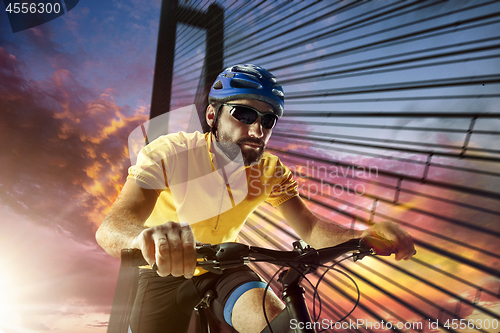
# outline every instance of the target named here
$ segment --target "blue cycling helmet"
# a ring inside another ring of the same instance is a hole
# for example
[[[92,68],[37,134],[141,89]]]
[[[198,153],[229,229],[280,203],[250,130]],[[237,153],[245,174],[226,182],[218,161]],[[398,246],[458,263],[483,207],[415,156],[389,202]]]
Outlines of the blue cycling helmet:
[[[265,102],[272,106],[275,114],[279,117],[283,116],[284,100],[284,95],[283,88],[278,84],[274,75],[262,67],[251,64],[244,64],[229,67],[219,74],[211,88],[208,99],[210,104],[216,102],[221,103],[225,103],[232,100],[243,99],[253,99]]]

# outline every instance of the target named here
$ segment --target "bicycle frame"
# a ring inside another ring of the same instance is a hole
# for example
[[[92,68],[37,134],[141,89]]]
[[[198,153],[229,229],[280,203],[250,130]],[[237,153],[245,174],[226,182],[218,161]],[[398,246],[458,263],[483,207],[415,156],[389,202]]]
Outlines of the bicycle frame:
[[[282,294],[282,298],[285,302],[286,308],[274,319],[271,322],[261,333],[283,333],[291,331],[291,320],[294,319],[298,323],[307,323],[312,322],[308,308],[306,304],[304,295],[305,291],[299,284],[293,284],[285,287]],[[315,333],[315,329],[308,329],[306,324],[304,328],[299,327],[293,331],[297,333]]]

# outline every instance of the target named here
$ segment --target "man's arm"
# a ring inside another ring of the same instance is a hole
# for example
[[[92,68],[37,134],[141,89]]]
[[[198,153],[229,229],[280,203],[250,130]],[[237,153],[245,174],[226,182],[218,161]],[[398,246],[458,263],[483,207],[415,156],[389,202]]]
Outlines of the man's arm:
[[[157,201],[157,193],[153,190],[142,188],[136,185],[134,179],[127,179],[127,180],[121,192],[101,225],[96,233],[96,239],[99,245],[108,253],[116,258],[120,258],[120,253],[123,248],[137,248],[132,245],[133,240],[145,229],[144,223],[151,213]]]
[[[113,256],[119,258],[123,248],[134,248],[141,249],[143,255],[147,262],[151,264],[156,263],[159,276],[165,276],[171,274],[175,276],[183,275],[187,278],[192,277],[196,266],[196,253],[195,248],[196,242],[190,225],[186,223],[167,222],[161,225],[149,228],[144,227],[144,223],[150,215],[154,208],[158,197],[156,191],[138,186],[133,179],[127,179],[123,189],[96,233],[96,240],[103,249]]]
[[[321,220],[308,208],[301,198],[297,196],[290,199],[277,207],[280,212],[289,224],[299,236],[303,240],[314,248],[321,248],[336,245],[354,238],[364,237],[370,235],[380,237],[391,242],[396,250],[396,260],[407,259],[411,258],[415,252],[413,241],[410,235],[396,224],[387,221],[378,223],[363,231],[346,228],[338,224]]]

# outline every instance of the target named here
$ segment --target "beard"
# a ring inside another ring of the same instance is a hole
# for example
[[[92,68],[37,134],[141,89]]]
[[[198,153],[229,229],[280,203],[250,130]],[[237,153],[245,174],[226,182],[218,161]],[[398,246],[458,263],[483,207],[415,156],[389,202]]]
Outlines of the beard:
[[[245,166],[251,166],[257,164],[261,159],[265,150],[265,145],[260,139],[254,138],[242,138],[235,141],[228,135],[216,129],[213,133],[216,140],[217,145],[227,157],[233,161],[238,161],[238,155],[242,154],[241,155]],[[258,145],[261,147],[257,149],[243,147],[243,145],[247,143],[252,144]]]

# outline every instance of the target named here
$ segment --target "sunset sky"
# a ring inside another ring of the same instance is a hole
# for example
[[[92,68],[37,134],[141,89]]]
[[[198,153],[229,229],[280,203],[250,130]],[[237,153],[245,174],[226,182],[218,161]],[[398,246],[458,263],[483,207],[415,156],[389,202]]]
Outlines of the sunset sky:
[[[150,100],[160,1],[130,3],[122,6],[122,2],[86,1],[59,19],[13,35],[4,11],[0,14],[0,122],[1,126],[0,161],[2,171],[0,200],[1,236],[0,248],[5,255],[0,258],[0,330],[6,333],[61,330],[65,332],[105,332],[117,276],[119,262],[101,251],[94,239],[94,232],[112,203],[125,179],[126,169],[130,164],[127,148],[127,137],[138,124],[148,119],[148,105]]]
[[[130,163],[127,138],[135,128],[149,119],[149,112],[159,20],[160,0],[97,1],[85,0],[57,20],[13,34],[2,4],[0,19],[0,253],[0,333],[55,331],[73,333],[105,333],[120,263],[105,253],[95,242],[94,234],[120,190]],[[377,212],[412,223],[417,227],[448,235],[452,238],[471,243],[498,254],[498,237],[440,222],[418,213],[414,208],[433,209],[449,219],[461,219],[498,232],[498,200],[473,197],[443,189],[437,190],[417,183],[407,188],[449,199],[478,205],[493,212],[486,214],[405,193],[401,194],[402,207],[380,202]],[[269,144],[272,149],[287,149],[318,157],[378,167],[382,170],[413,175],[420,175],[424,166],[392,160],[382,160],[339,150],[332,155],[311,143],[275,139]],[[499,177],[466,176],[462,173],[436,168],[430,171],[429,177],[450,183],[499,192]],[[424,261],[467,277],[479,285],[498,291],[500,287],[498,279],[446,260],[420,249]],[[464,138],[454,134],[398,132],[366,130],[365,135],[382,139],[394,139],[444,144],[460,144]],[[431,75],[451,76],[458,68],[471,77],[500,72],[499,58],[492,58],[479,65],[461,64],[412,76],[416,80]],[[381,104],[383,111],[430,110],[434,107],[470,111],[471,102],[454,101]],[[427,119],[390,121],[377,119],[355,119],[364,124],[467,128],[468,121]],[[275,129],[278,135],[294,130],[327,132],[324,126],[307,124],[284,117],[282,131]],[[466,257],[500,270],[500,261],[447,243],[449,251],[456,249]],[[469,288],[430,273],[425,277],[472,299],[474,292]],[[448,163],[461,168],[476,168],[498,174],[498,164],[463,160]],[[308,201],[314,211],[323,216],[350,226],[349,218]],[[475,111],[500,112],[500,102],[498,98],[474,102]],[[345,193],[338,198],[367,209],[363,216],[369,218],[372,199],[352,197]],[[486,136],[473,138],[470,146],[498,149],[498,134],[493,142]],[[255,224],[254,217],[245,230],[261,229],[288,243],[291,237],[274,233],[275,227]],[[498,132],[498,119],[490,120],[478,120],[476,128]],[[346,103],[346,108],[378,111],[379,103]],[[392,197],[395,193],[375,185],[366,185],[366,192]],[[448,300],[421,287],[436,302],[450,308],[456,307]],[[500,301],[485,297],[485,306],[499,314]],[[466,92],[499,93],[497,86],[483,88],[475,87]],[[409,287],[416,286],[408,276],[394,273],[394,277]],[[416,238],[430,243],[435,239],[410,227]],[[301,93],[303,86],[299,83],[285,86],[285,92]],[[261,64],[267,67],[279,67],[283,63],[264,57]],[[425,161],[425,157],[395,152],[392,156]],[[205,49],[201,46],[188,52],[188,56],[201,57]],[[300,165],[296,158],[283,154],[283,160],[291,166]],[[420,272],[418,264],[411,262],[401,266],[413,272]],[[336,207],[352,213],[360,210],[340,202]],[[306,90],[325,88],[325,82],[309,83]],[[375,79],[367,74],[362,85],[376,84]],[[366,291],[367,297],[385,299],[378,292]],[[238,55],[228,56],[225,66],[238,61]],[[351,135],[349,128],[340,128],[335,134]],[[302,105],[291,103],[288,110],[300,111]],[[246,54],[242,60],[259,63],[252,55]],[[377,77],[384,83],[392,78],[388,73]],[[294,71],[284,68],[277,71],[285,77]],[[356,78],[344,78],[344,86],[351,86]],[[498,37],[498,30],[488,28],[488,36]],[[311,64],[299,68],[318,70],[319,66]],[[175,100],[175,106],[186,106],[190,102]],[[352,56],[352,61],[369,56],[357,54]],[[381,269],[385,264],[373,263],[372,268]],[[328,48],[317,51],[318,57],[327,52]],[[300,60],[301,56],[292,53],[289,58]],[[471,311],[463,316],[481,316]],[[317,41],[303,48],[315,48]],[[257,242],[263,242],[257,236],[249,236]],[[437,157],[438,161],[447,164],[447,159]],[[387,184],[395,185],[394,179],[387,179]],[[327,200],[311,194],[311,199]],[[260,211],[267,212],[270,208],[265,206]],[[298,179],[302,184],[311,180]],[[199,83],[193,80],[192,89]]]

